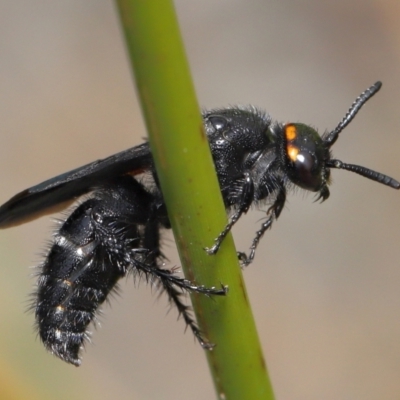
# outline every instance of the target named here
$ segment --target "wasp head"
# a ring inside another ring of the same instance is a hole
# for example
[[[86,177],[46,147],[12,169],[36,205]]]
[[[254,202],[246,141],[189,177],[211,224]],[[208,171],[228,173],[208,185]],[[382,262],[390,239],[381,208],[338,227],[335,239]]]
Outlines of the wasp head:
[[[400,189],[400,183],[397,181],[383,174],[358,165],[344,163],[339,160],[331,158],[330,148],[336,141],[340,133],[352,120],[361,108],[381,87],[381,82],[377,82],[361,94],[353,103],[346,115],[334,130],[320,137],[316,130],[307,125],[298,123],[290,123],[283,126],[283,132],[285,143],[286,164],[288,168],[288,176],[293,183],[302,188],[310,191],[319,192],[317,200],[321,199],[323,201],[329,197],[329,191],[328,186],[330,178],[330,168],[342,169],[354,172],[367,178],[396,189]]]

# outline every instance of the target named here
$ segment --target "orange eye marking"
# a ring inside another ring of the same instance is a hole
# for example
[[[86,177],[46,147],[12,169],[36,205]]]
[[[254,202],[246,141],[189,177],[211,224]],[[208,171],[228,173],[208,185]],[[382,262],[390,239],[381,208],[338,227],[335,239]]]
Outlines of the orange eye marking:
[[[299,152],[299,148],[295,146],[291,145],[288,145],[287,148],[287,153],[289,158],[294,162],[297,160],[297,156]]]
[[[292,140],[296,139],[297,135],[297,130],[295,126],[293,125],[289,125],[285,127],[285,136],[288,141],[292,141]]]

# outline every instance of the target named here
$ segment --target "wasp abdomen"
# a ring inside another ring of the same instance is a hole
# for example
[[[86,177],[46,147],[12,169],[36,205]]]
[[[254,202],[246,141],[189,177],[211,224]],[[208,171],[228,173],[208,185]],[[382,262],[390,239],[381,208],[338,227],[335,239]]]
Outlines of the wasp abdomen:
[[[93,197],[80,205],[65,222],[54,238],[54,242],[46,259],[43,264],[38,283],[37,297],[35,311],[40,338],[48,349],[56,356],[76,366],[80,365],[79,353],[88,337],[87,327],[95,318],[96,310],[105,300],[120,278],[124,276],[129,267],[140,254],[132,247],[138,244],[140,236],[137,225],[133,223],[121,230],[121,211],[126,211],[123,206],[124,202],[117,186],[108,195],[103,191],[96,192]]]

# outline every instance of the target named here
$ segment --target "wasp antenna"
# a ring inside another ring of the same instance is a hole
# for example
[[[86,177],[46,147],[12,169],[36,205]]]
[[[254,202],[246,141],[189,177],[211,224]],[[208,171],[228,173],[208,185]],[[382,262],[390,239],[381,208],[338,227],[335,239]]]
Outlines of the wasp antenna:
[[[369,179],[380,183],[395,189],[400,189],[400,183],[394,179],[388,176],[383,174],[364,167],[352,164],[346,164],[339,160],[330,160],[327,164],[328,167],[347,170],[356,173]]]
[[[338,137],[340,133],[353,119],[364,104],[375,94],[379,91],[382,85],[382,82],[378,81],[358,96],[349,109],[345,116],[335,129],[328,134],[323,140],[326,147],[330,148],[334,144]]]

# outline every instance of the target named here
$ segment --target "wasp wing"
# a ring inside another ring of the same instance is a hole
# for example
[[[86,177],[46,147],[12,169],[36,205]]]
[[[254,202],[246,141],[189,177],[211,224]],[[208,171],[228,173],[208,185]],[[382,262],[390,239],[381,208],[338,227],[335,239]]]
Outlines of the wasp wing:
[[[14,196],[0,207],[0,228],[5,228],[22,223],[26,222],[47,213],[55,212],[68,201],[73,201],[78,197],[93,190],[93,188],[117,176],[128,174],[137,175],[147,170],[152,167],[153,161],[148,143],[145,143],[113,155],[104,159],[93,162],[50,179],[23,191]]]

